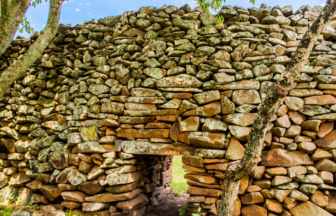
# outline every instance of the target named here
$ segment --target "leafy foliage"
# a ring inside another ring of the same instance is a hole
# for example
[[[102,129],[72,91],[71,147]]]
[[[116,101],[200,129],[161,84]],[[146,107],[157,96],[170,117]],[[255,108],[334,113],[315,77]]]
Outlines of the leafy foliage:
[[[81,216],[81,214],[75,210],[75,211],[72,212],[72,209],[67,210],[65,212],[65,216]]]
[[[179,214],[179,216],[186,216],[188,213],[188,207],[184,205],[179,209],[178,208]],[[198,213],[192,213],[191,215],[194,216],[201,216],[199,213],[200,213],[202,209],[200,206],[198,209]]]
[[[201,216],[199,213],[199,211],[200,213],[202,208],[200,206],[198,209],[198,213],[192,213],[192,216]]]
[[[214,10],[216,12],[223,6],[221,5],[227,1],[225,0],[197,0],[197,1],[199,5],[203,10],[204,12],[209,13],[210,13],[210,9]],[[217,17],[217,22],[218,26],[222,23],[224,22],[224,17],[220,16]],[[250,2],[254,4],[255,2],[255,0],[250,0]]]
[[[30,25],[29,20],[28,22],[27,17],[24,17],[19,25],[19,28],[18,29],[20,33],[23,33],[23,29],[24,30],[28,33],[30,34],[35,31],[34,30]]]
[[[31,6],[35,7],[39,4],[42,3],[43,0],[33,0],[30,5]],[[47,0],[44,1],[47,2]]]
[[[179,216],[186,216],[187,214],[187,206],[183,205],[179,210],[178,208],[179,214]]]

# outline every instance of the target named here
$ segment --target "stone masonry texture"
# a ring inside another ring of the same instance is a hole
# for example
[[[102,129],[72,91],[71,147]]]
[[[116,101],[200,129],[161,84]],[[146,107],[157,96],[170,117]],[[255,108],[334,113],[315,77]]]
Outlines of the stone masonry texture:
[[[199,8],[192,9],[186,5],[180,8],[174,6],[146,7],[118,16],[89,21],[76,26],[60,25],[58,33],[38,61],[27,71],[27,75],[13,84],[0,103],[0,189],[1,205],[5,205],[19,195],[17,202],[26,205],[31,201],[60,215],[63,209],[77,209],[82,215],[123,216],[142,216],[170,192],[169,186],[172,179],[172,160],[174,155],[183,155],[183,167],[187,172],[189,214],[199,212],[203,216],[216,215],[223,186],[224,173],[229,163],[242,158],[255,116],[270,87],[277,81],[308,28],[318,17],[323,8],[304,6],[294,13],[291,6],[272,8],[262,4],[259,9],[224,6],[218,13],[225,18],[225,22],[218,26],[216,16],[206,14]],[[290,91],[269,125],[258,167],[240,182],[239,197],[234,206],[234,216],[307,216],[312,215],[327,216],[336,214],[336,131],[334,124],[336,117],[336,18],[323,30],[298,78],[294,89]],[[13,42],[0,61],[0,70],[4,70],[18,59],[38,37],[39,33],[34,33],[30,39],[19,37]]]

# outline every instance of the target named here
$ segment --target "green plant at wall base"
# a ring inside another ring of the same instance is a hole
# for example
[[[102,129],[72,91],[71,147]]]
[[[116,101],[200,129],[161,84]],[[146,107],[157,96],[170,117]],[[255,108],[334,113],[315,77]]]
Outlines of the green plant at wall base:
[[[14,211],[15,211],[15,207],[13,205],[9,204],[10,205],[7,205],[0,209],[0,216],[11,216]]]
[[[183,205],[179,210],[178,208],[179,214],[179,216],[186,216],[188,212],[187,208],[188,208],[187,206]],[[194,216],[201,216],[199,213],[200,213],[202,209],[200,206],[198,209],[198,213],[192,213],[191,215]]]
[[[221,5],[227,1],[225,0],[197,0],[199,6],[202,8],[204,12],[209,13],[210,13],[210,9],[214,10],[216,12],[223,6]],[[217,25],[220,26],[220,24],[224,22],[224,17],[219,15],[218,14],[217,21]],[[250,0],[250,2],[254,4],[255,2],[255,0]]]
[[[73,212],[72,213],[72,209],[67,210],[65,212],[65,216],[80,216],[80,212],[79,214],[76,210]]]
[[[194,213],[192,213],[192,216],[201,216],[199,213],[200,211],[201,213],[202,208],[200,206],[198,209],[198,213]]]
[[[179,216],[186,216],[187,214],[187,206],[183,205],[179,210],[178,208],[179,214]]]

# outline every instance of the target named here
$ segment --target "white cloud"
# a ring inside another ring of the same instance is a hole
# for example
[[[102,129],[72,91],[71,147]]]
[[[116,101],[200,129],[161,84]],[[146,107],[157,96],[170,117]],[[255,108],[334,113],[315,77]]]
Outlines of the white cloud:
[[[79,3],[79,5],[83,6],[84,4],[83,3]]]
[[[66,4],[73,1],[74,0],[67,0],[62,3],[65,4]]]
[[[91,6],[91,4],[89,3],[85,3],[89,6]]]
[[[190,8],[193,9],[198,6],[197,1],[193,0],[175,0],[175,4],[173,3],[175,5],[180,7],[186,4],[189,4]]]
[[[326,5],[326,3],[323,3],[319,5],[325,7]]]
[[[77,8],[75,10],[76,12],[80,12],[81,10]]]

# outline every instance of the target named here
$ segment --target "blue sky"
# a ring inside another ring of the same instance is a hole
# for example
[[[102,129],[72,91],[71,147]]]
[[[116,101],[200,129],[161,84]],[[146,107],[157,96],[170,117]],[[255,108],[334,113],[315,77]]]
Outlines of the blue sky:
[[[66,24],[70,24],[73,26],[93,19],[97,19],[109,16],[121,15],[125,11],[135,11],[144,6],[151,6],[160,7],[166,4],[169,5],[174,5],[179,7],[185,4],[189,4],[191,8],[197,7],[197,1],[193,0],[70,0],[62,4],[62,9],[60,23]],[[247,8],[248,7],[260,7],[261,3],[263,3],[269,6],[273,6],[278,5],[282,7],[288,5],[292,5],[294,11],[303,5],[308,5],[312,6],[317,5],[323,5],[327,0],[281,0],[277,1],[273,0],[256,0],[255,5],[251,4],[249,0],[227,0],[225,4],[234,6],[235,5]],[[43,2],[35,8],[32,7],[28,9],[27,16],[29,21],[34,29],[40,31],[45,27],[47,20],[49,8],[49,2]],[[30,35],[24,32],[25,33],[17,33],[17,34],[28,38]]]

